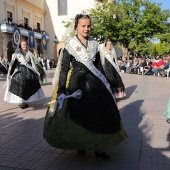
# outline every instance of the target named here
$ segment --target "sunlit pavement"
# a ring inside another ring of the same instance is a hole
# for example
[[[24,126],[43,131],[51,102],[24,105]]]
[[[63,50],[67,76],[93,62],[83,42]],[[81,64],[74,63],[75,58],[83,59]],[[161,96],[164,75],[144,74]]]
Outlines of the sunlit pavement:
[[[151,76],[147,76],[127,74],[122,74],[122,78],[126,88],[127,96],[123,99],[118,101],[118,105],[124,126],[128,136],[127,140],[120,145],[112,148],[108,148],[107,151],[112,158],[108,160],[103,160],[95,157],[93,151],[89,152],[84,155],[79,154],[75,151],[67,151],[50,147],[43,138],[43,126],[47,105],[43,105],[50,100],[52,92],[52,86],[51,82],[53,76],[54,70],[47,70],[48,79],[48,83],[42,87],[46,95],[47,99],[40,102],[36,102],[30,105],[30,107],[26,109],[20,109],[17,105],[5,103],[3,99],[5,91],[3,87],[6,79],[0,78],[0,140],[0,170],[5,170],[34,169],[41,170],[45,169],[52,170],[139,170],[170,170],[170,126],[163,115],[170,95],[170,78],[162,78]]]

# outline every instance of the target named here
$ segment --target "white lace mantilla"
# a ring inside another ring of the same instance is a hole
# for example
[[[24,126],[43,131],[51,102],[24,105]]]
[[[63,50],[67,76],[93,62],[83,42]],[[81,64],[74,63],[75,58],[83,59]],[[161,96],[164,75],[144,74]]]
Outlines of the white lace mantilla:
[[[76,61],[80,62],[78,54],[79,55],[81,55],[82,60],[85,61],[90,60],[95,61],[96,57],[96,53],[98,52],[98,44],[94,39],[90,38],[88,40],[88,45],[87,49],[84,47],[83,46],[75,36],[73,39],[71,39],[68,43],[67,42],[65,47],[69,53],[70,54],[75,57]],[[85,54],[87,53],[88,55]],[[71,47],[70,45],[71,43]]]
[[[76,59],[78,61],[82,63],[95,75],[102,81],[110,93],[114,100],[115,100],[115,97],[114,97],[110,88],[110,85],[103,74],[95,67],[93,63],[94,57],[96,54],[98,50],[98,46],[97,42],[93,40],[95,42],[91,44],[94,46],[88,48],[92,50],[86,50],[77,39],[78,38],[73,38],[75,39],[72,39],[67,43],[66,48],[70,54],[74,56]],[[90,46],[90,44],[87,45]]]

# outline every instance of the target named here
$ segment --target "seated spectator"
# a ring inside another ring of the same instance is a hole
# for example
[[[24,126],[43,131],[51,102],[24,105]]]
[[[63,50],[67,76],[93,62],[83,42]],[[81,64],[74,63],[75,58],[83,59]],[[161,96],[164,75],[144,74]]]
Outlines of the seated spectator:
[[[126,71],[126,73],[131,73],[132,68],[132,64],[131,60],[127,60]]]
[[[169,67],[170,63],[169,64],[170,61],[167,59],[165,59],[164,66],[164,68],[160,69],[158,69],[158,72],[164,77],[168,76],[165,74],[167,74],[166,70],[170,68]]]
[[[145,65],[144,71],[144,75],[153,75],[152,68],[152,63],[150,61],[146,67]]]
[[[121,61],[119,58],[118,63],[119,69],[121,70],[122,65],[123,67],[124,62],[121,58]]]
[[[160,72],[162,68],[163,70],[164,66],[164,62],[162,58],[163,57],[159,57],[159,61],[157,62],[155,61],[152,65],[152,70],[156,77],[157,75],[158,77],[158,72],[159,74],[158,69]]]
[[[139,60],[137,58],[133,60],[135,61],[134,62],[131,67],[131,72],[129,73],[133,74],[137,74],[139,66],[140,66]]]
[[[146,59],[144,58],[142,58],[140,62],[139,69],[138,70],[138,74],[142,74],[144,70],[144,69],[147,65]]]
[[[119,65],[119,68],[121,73],[125,73],[126,72],[127,61],[126,60],[121,62],[121,65]],[[119,64],[120,64],[120,63]]]

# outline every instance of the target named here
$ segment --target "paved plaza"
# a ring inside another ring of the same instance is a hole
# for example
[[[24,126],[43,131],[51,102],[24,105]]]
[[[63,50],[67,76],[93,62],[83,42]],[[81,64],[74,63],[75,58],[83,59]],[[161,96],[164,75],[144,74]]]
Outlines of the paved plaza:
[[[54,70],[47,70],[48,82],[47,84],[42,86],[43,89],[47,98],[45,100],[31,104],[29,108],[22,110],[15,104],[10,104],[3,102],[3,97],[6,90],[2,87],[5,83],[5,79],[0,78],[0,170],[170,170],[170,126],[163,115],[170,95],[170,78],[162,78],[151,76],[147,76],[128,74],[122,74],[122,78],[126,88],[127,96],[122,100],[118,100],[118,105],[124,126],[128,136],[127,140],[120,145],[112,148],[107,149],[107,151],[112,158],[108,160],[103,160],[95,157],[94,152],[87,152],[86,155],[79,154],[75,151],[71,151],[58,149],[52,147],[47,144],[43,137],[43,127],[44,119],[47,107],[45,103],[49,102],[52,92],[52,81]]]

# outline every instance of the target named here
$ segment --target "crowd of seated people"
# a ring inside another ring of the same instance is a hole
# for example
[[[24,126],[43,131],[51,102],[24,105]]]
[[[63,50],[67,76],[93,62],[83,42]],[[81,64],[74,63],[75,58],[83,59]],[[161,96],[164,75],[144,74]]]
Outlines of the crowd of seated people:
[[[8,24],[12,26],[13,27],[17,27],[27,29],[27,30],[37,32],[42,34],[46,31],[42,30],[41,30],[38,28],[31,29],[33,28],[31,27],[27,24],[20,23],[20,24],[15,23],[10,21],[11,20],[7,21],[5,18],[4,23],[4,24]]]
[[[170,56],[168,55],[164,56],[158,56],[150,59],[145,57],[135,57],[134,59],[130,60],[122,60],[120,57],[119,62],[119,67],[121,72],[124,73],[135,74],[148,75],[152,75],[160,77],[166,77],[168,73],[169,75],[170,65]]]

